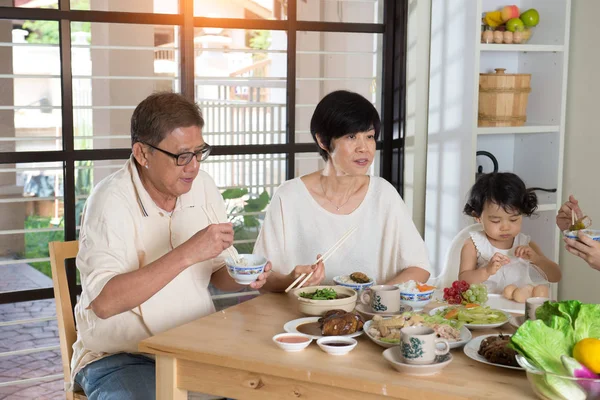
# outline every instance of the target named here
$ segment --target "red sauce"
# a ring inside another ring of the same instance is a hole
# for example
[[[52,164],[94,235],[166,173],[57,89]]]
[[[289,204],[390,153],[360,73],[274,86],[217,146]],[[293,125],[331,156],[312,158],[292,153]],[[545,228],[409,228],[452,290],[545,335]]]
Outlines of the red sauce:
[[[308,341],[308,338],[299,336],[284,336],[276,339],[278,342],[285,343],[302,343]]]
[[[343,342],[324,342],[323,345],[330,346],[334,346],[338,347],[347,346],[351,345],[351,343]]]

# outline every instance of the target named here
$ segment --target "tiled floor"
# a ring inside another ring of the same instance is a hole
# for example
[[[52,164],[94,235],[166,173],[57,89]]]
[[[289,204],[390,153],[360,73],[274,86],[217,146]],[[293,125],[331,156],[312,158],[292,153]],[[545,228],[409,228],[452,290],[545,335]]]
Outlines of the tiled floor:
[[[58,374],[62,374],[62,367],[59,349],[50,351],[5,357],[0,357],[0,382],[5,382],[22,379]],[[5,352],[31,348],[55,346],[59,345],[57,322],[54,320],[28,324],[0,326],[0,352]],[[6,291],[28,289],[52,286],[51,279],[42,274],[27,264],[15,264],[2,267],[2,279],[0,279],[0,291]],[[0,386],[0,399],[64,399],[62,378],[57,380],[27,384],[4,386]],[[35,318],[55,315],[55,307],[54,300],[42,300],[0,305],[0,322]]]

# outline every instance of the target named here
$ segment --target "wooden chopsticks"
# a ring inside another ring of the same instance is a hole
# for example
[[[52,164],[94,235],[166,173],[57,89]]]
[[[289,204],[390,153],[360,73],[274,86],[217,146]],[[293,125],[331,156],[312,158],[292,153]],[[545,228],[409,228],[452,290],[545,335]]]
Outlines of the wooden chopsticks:
[[[317,264],[322,261],[325,262],[354,232],[358,229],[355,227],[353,227],[344,234],[331,248],[320,257],[318,258],[316,262],[310,265]],[[314,270],[307,275],[304,273],[299,276],[295,281],[286,288],[285,293],[289,292],[301,279],[302,281],[295,288],[300,288],[313,276]]]
[[[211,217],[205,205],[202,205],[202,209],[206,215],[208,220],[210,224],[220,224],[219,219],[212,205],[213,204],[209,204],[211,210],[214,218],[211,218]],[[239,264],[239,261],[236,254],[231,248],[232,247],[229,247],[225,250],[227,250],[230,256],[235,264]]]

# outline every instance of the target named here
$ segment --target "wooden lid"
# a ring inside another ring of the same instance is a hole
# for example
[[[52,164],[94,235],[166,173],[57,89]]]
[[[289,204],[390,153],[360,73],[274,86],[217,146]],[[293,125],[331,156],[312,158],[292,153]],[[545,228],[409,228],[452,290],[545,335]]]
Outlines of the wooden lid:
[[[505,73],[506,69],[504,68],[495,68],[495,73],[480,73],[480,76],[531,76],[531,74],[507,74]]]

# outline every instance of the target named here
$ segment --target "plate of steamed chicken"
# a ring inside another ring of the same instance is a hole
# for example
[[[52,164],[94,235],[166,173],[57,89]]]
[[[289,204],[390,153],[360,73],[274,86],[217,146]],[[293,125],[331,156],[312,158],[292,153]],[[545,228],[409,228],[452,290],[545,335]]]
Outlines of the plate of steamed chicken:
[[[420,313],[407,312],[402,315],[389,318],[382,317],[377,315],[371,320],[365,323],[364,329],[368,337],[375,343],[385,348],[388,348],[399,345],[401,336],[401,329],[405,327],[416,326],[426,326],[432,328],[435,332],[438,338],[446,339],[451,348],[457,348],[465,344],[471,340],[472,336],[470,332],[461,322],[454,320],[449,320],[436,316],[431,316]]]
[[[343,310],[335,309],[326,312],[322,317],[309,317],[296,319],[288,322],[284,325],[284,331],[292,333],[298,333],[306,335],[316,339],[329,336],[338,336],[355,337],[360,336],[363,332],[363,328],[364,322],[361,316],[353,312],[347,312]]]

